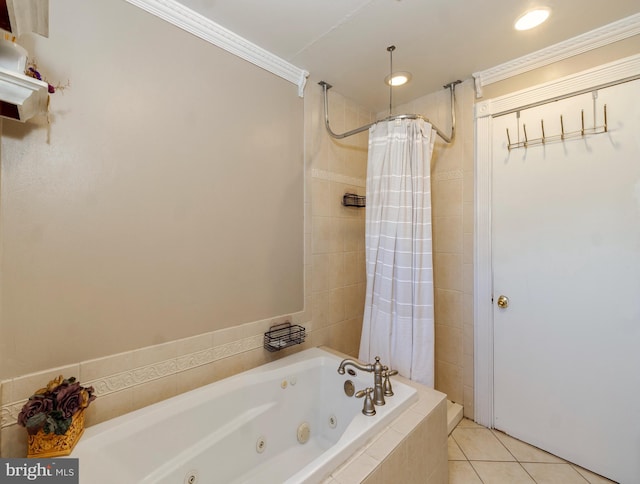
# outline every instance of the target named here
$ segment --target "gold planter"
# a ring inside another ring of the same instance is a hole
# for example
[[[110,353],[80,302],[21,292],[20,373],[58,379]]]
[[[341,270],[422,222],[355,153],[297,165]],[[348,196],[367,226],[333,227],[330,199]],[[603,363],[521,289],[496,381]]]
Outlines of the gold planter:
[[[57,435],[53,433],[45,434],[43,430],[39,430],[36,434],[28,436],[28,452],[27,457],[32,458],[45,458],[63,456],[69,455],[84,432],[84,408],[72,416],[72,424],[64,435]]]

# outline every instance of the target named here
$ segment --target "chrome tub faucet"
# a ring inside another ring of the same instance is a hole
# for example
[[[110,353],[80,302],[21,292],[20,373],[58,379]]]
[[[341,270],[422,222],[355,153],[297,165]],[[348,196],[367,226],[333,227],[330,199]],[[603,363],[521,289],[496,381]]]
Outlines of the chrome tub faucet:
[[[352,366],[362,371],[373,373],[374,377],[373,400],[375,405],[385,405],[385,401],[384,397],[385,393],[383,387],[383,372],[388,371],[388,367],[384,366],[380,363],[380,359],[377,355],[375,358],[375,363],[363,365],[352,359],[344,359],[340,364],[337,371],[341,375],[345,374],[345,368],[348,366]]]

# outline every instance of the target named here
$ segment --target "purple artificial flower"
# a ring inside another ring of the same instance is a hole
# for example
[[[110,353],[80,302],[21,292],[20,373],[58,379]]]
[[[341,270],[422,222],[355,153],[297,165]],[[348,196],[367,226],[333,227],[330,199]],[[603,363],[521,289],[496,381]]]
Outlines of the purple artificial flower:
[[[32,396],[23,407],[21,412],[19,413],[17,422],[26,428],[28,419],[40,413],[46,414],[52,410],[53,406],[51,399],[47,398],[43,398],[36,396]]]
[[[55,398],[57,410],[60,411],[65,419],[72,417],[74,413],[81,409],[83,401],[82,396],[83,387],[81,387],[79,381],[71,384],[58,387]]]

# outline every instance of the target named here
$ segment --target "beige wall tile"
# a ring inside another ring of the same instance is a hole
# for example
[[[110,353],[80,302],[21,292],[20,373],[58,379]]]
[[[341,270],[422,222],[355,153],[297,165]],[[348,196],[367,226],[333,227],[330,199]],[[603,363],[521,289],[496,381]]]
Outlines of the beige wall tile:
[[[312,216],[312,254],[319,254],[330,252],[331,238],[333,234],[332,219],[328,217],[318,216]]]
[[[401,442],[405,438],[405,434],[389,427],[379,434],[373,443],[367,448],[366,453],[368,454],[378,461],[383,461]]]
[[[85,414],[85,425],[88,427],[130,412],[134,410],[133,401],[133,390],[129,388],[124,390],[101,396],[95,399],[88,408]]]
[[[462,372],[462,367],[448,363],[437,359],[436,364],[437,369],[436,374],[436,389],[446,394],[451,401],[458,403],[462,403],[464,399],[463,395]]]
[[[359,483],[365,480],[369,474],[373,473],[379,462],[369,455],[365,454],[361,454],[348,465],[332,475],[332,476],[339,484],[350,484]]]
[[[364,232],[361,231],[362,225],[360,221],[357,217],[353,217],[346,221],[344,225],[345,230],[344,247],[344,251],[347,252],[355,251],[359,250],[361,242],[360,239],[364,239]]]
[[[449,475],[448,462],[444,462],[438,466],[426,480],[426,484],[445,484],[449,482]]]
[[[466,294],[473,294],[474,290],[474,268],[472,263],[463,263],[463,292]]]
[[[319,329],[329,324],[330,310],[330,298],[329,291],[325,291],[321,292],[313,293],[312,298],[313,324],[314,329]]]
[[[462,253],[463,249],[463,235],[462,216],[440,217],[433,217],[433,232],[434,252],[445,253]]]
[[[339,288],[330,291],[329,296],[329,303],[330,309],[329,324],[334,324],[343,321],[345,318],[345,303],[344,288]]]
[[[245,370],[245,361],[240,353],[214,362],[212,367],[214,376],[216,381],[220,380],[241,372]]]
[[[163,361],[165,361],[178,356],[177,349],[178,341],[174,341],[143,348],[132,352],[132,367],[137,368]]]
[[[86,382],[91,381],[103,377],[126,371],[133,367],[133,352],[127,352],[83,362],[80,365],[80,382]]]
[[[13,383],[11,379],[0,382],[0,406],[5,404],[12,403],[11,399],[13,391]]]
[[[474,374],[473,367],[474,369],[473,355],[464,354],[463,359],[463,386],[473,388],[474,384]]]
[[[355,285],[348,286],[344,288],[345,300],[345,318],[348,319],[354,318],[363,314],[364,308],[364,291],[363,284],[353,284]]]
[[[475,415],[474,404],[474,387],[465,385],[463,389],[464,394],[463,397],[463,413],[464,417],[468,418],[473,420]]]
[[[215,373],[215,362],[195,367],[177,374],[176,383],[176,394],[181,394],[186,392],[206,385],[212,383],[217,380]]]
[[[2,438],[0,441],[0,455],[4,458],[23,458],[27,456],[27,433],[25,429],[18,425],[11,425],[13,426],[6,427],[1,430]]]
[[[434,286],[437,288],[462,291],[463,287],[463,273],[462,254],[436,253],[434,256]]]
[[[462,194],[462,179],[452,179],[448,180],[440,180],[432,181],[432,195],[433,217],[447,217],[451,216],[458,217],[463,215],[462,209],[463,205]]]
[[[47,386],[48,382],[62,374],[65,378],[74,377],[79,378],[80,372],[80,364],[64,366],[41,372],[31,374],[13,379],[13,383],[10,387],[11,390],[10,401],[15,402],[26,399],[32,395],[39,389]]]
[[[343,281],[345,286],[350,285],[356,284],[360,281],[361,267],[359,266],[359,262],[358,252],[354,251],[350,252],[344,252],[344,276]]]
[[[437,359],[448,363],[454,365],[462,367],[463,363],[463,357],[462,330],[459,328],[436,324],[435,327],[435,354]]]
[[[472,233],[463,233],[463,263],[468,264],[473,264],[474,256],[474,249],[473,245],[474,241]]]
[[[213,345],[213,336],[212,332],[210,332],[178,340],[176,343],[176,356],[181,356],[211,348]],[[250,325],[243,325],[243,332],[254,329],[255,324]]]
[[[312,195],[311,199],[312,215],[315,216],[332,216],[331,211],[332,201],[330,197],[330,192],[329,181],[316,178],[312,178]]]
[[[462,328],[462,319],[463,295],[461,291],[435,288],[434,292],[435,300],[435,320],[436,324],[458,328]]]
[[[134,409],[138,409],[166,399],[175,396],[177,393],[177,387],[176,383],[177,375],[173,374],[162,378],[138,385],[132,388],[132,404]]]
[[[337,252],[329,255],[329,262],[325,269],[328,271],[328,279],[329,285],[328,289],[332,289],[341,288],[348,284],[345,282],[346,278],[345,257],[345,253],[341,252]]]
[[[316,254],[311,257],[313,262],[312,269],[312,292],[328,291],[329,287],[330,262],[333,258],[333,254]]]
[[[334,253],[339,252],[343,252],[345,236],[345,232],[346,220],[342,218],[337,218],[335,217],[331,219],[330,239],[329,244],[329,252]]]

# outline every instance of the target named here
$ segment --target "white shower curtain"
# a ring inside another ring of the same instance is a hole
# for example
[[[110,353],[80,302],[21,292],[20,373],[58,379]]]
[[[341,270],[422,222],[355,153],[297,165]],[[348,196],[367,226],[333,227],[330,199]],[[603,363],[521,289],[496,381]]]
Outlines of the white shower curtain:
[[[374,356],[381,356],[381,363],[399,371],[401,375],[431,387],[434,387],[434,311],[431,214],[430,167],[435,134],[430,124],[422,120],[405,120],[376,123],[369,131],[367,184],[366,189],[366,268],[367,282],[364,315],[359,358],[366,362],[373,362]]]

